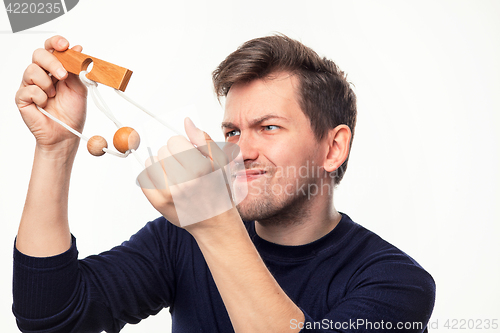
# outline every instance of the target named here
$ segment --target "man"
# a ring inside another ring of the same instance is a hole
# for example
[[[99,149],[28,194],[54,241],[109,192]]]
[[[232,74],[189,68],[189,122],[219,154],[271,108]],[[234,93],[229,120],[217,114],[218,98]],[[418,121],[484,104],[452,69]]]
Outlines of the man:
[[[136,323],[168,306],[172,315],[173,332],[306,332],[425,331],[434,303],[435,286],[431,276],[407,255],[355,223],[346,215],[336,211],[333,204],[333,188],[342,178],[345,171],[356,119],[355,96],[343,74],[332,61],[324,59],[297,41],[279,35],[250,40],[226,58],[213,73],[217,96],[226,98],[222,127],[227,141],[239,145],[245,170],[234,174],[234,183],[248,185],[248,193],[244,200],[217,215],[196,223],[182,224],[170,188],[160,186],[165,177],[171,178],[173,173],[203,175],[212,162],[200,147],[205,144],[203,133],[187,120],[186,129],[190,142],[180,136],[171,139],[139,179],[145,195],[163,216],[149,223],[128,241],[110,251],[78,261],[75,239],[70,235],[67,216],[67,200],[71,169],[79,142],[73,135],[38,112],[36,103],[78,130],[82,130],[85,117],[86,91],[76,76],[67,74],[50,51],[67,49],[69,43],[59,35],[46,41],[45,48],[35,51],[32,64],[26,71],[15,99],[23,118],[37,139],[32,176],[16,242],[14,257],[14,312],[22,331],[67,332],[117,332],[127,323]],[[189,148],[196,153],[188,163],[175,155]],[[220,195],[211,195],[202,199],[216,204]],[[192,201],[193,209],[204,206]]]

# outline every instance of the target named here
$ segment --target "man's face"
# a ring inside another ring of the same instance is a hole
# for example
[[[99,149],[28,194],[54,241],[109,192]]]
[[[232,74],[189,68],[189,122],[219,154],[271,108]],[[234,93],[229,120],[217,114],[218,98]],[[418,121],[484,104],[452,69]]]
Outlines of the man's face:
[[[246,170],[236,175],[235,183],[247,181],[248,195],[237,207],[243,220],[272,220],[295,211],[304,214],[310,205],[308,201],[313,199],[311,184],[319,183],[319,179],[324,177],[323,161],[327,153],[327,145],[318,142],[311,128],[309,120],[300,108],[297,95],[298,79],[292,75],[284,73],[275,75],[271,78],[255,80],[249,83],[233,85],[226,98],[225,113],[222,128],[227,141],[239,145]]]

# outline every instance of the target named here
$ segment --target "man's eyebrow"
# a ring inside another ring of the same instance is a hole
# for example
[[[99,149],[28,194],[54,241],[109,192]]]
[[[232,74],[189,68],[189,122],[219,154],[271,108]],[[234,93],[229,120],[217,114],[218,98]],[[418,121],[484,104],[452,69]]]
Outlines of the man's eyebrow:
[[[221,127],[223,129],[236,129],[237,127],[231,122],[222,122]]]
[[[263,122],[273,119],[280,119],[284,121],[288,121],[288,119],[284,117],[272,114],[270,114],[251,120],[249,126],[252,127],[258,125]],[[222,122],[221,127],[223,129],[234,129],[238,128],[236,125],[231,122]]]

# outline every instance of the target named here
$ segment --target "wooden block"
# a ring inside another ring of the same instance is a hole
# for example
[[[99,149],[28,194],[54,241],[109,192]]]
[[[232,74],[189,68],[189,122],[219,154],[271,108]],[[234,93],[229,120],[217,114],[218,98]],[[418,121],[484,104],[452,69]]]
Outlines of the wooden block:
[[[68,50],[62,52],[54,51],[53,53],[68,72],[78,75],[82,70],[86,70],[89,64],[93,61],[93,66],[91,70],[87,75],[87,78],[94,81],[114,88],[125,92],[125,90],[133,72],[127,69],[99,59],[91,56],[68,49]]]

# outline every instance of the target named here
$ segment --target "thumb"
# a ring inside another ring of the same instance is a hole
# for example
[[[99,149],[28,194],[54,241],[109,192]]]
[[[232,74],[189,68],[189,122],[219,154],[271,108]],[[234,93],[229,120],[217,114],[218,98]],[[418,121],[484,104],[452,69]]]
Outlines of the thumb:
[[[214,161],[212,153],[212,145],[213,141],[207,133],[196,127],[190,118],[186,117],[184,122],[186,134],[191,142],[204,156],[208,157],[211,161],[212,167],[212,171],[216,170],[214,166]]]
[[[185,118],[184,124],[186,133],[188,137],[192,144],[196,145],[197,149],[205,156],[209,158],[214,162],[212,166],[216,169],[223,167],[228,163],[228,159],[226,155],[207,133],[196,127],[190,118]]]
[[[205,135],[209,138],[210,138],[207,134],[195,126],[191,119],[187,116],[184,121],[184,125],[186,133],[188,137],[192,144],[198,147],[200,147],[206,145],[207,143]]]

